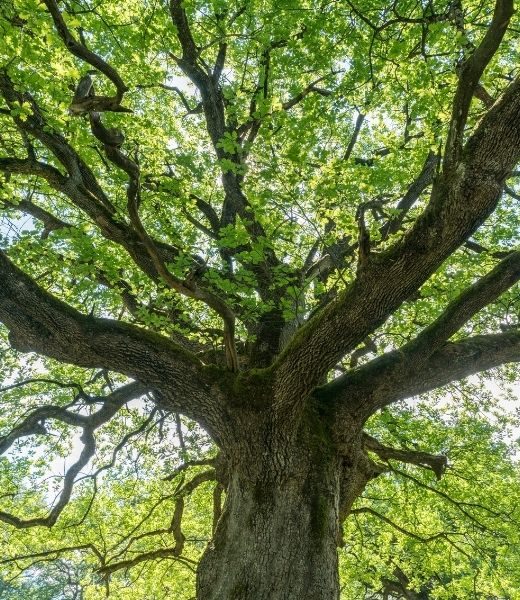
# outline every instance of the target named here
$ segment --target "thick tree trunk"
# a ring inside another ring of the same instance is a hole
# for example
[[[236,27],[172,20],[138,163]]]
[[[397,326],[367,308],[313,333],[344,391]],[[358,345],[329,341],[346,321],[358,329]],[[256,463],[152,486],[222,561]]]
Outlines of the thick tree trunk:
[[[337,550],[340,504],[340,459],[322,432],[312,431],[312,426],[304,426],[305,431],[297,434],[298,441],[280,438],[274,443],[270,435],[262,435],[263,442],[236,453],[240,460],[230,472],[225,506],[214,536],[200,563],[197,581],[197,600],[336,600],[339,596]],[[257,429],[251,424],[249,429]]]
[[[213,542],[207,549],[199,567],[197,590],[197,600],[334,600],[338,597],[337,552],[336,548],[337,538],[338,510],[337,494],[325,485],[321,490],[311,486],[307,489],[297,481],[287,481],[283,486],[264,488],[236,477],[229,487],[225,510],[218,525]]]

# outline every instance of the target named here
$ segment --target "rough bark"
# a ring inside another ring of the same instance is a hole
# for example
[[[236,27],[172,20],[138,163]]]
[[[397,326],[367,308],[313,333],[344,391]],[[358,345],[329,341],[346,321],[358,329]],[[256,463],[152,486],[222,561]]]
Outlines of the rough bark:
[[[337,554],[336,550],[338,515],[338,479],[332,471],[320,481],[310,471],[304,480],[293,478],[279,483],[255,482],[235,474],[229,486],[225,510],[218,524],[213,541],[208,547],[199,567],[197,599],[202,600],[230,599],[239,600],[273,600],[293,598],[315,600],[332,600],[338,596]]]
[[[273,425],[256,423],[241,449],[229,457],[230,469],[225,506],[217,525],[213,540],[205,552],[198,571],[197,596],[198,600],[271,600],[286,599],[331,600],[338,597],[337,548],[339,520],[341,481],[341,459],[320,419],[312,416],[302,422],[298,432],[277,432]]]
[[[341,543],[342,522],[369,480],[380,472],[364,452],[360,422],[352,420],[339,437],[334,432],[326,406],[309,399],[305,403],[306,409],[300,420],[280,423],[274,410],[268,411],[237,407],[235,413],[237,417],[236,429],[240,432],[224,453],[227,466],[223,478],[226,484],[226,501],[211,542],[205,551],[198,570],[197,600],[332,600],[339,597],[337,548]]]
[[[39,287],[33,280],[14,265],[4,253],[0,251],[0,320],[10,331],[9,338],[11,346],[21,352],[34,352],[83,367],[104,368],[122,373],[141,382],[148,387],[159,391],[171,410],[179,410],[202,423],[218,440],[224,436],[230,436],[224,407],[214,386],[214,374],[195,355],[165,337],[123,322],[84,315]]]
[[[292,407],[319,383],[324,374],[379,326],[430,277],[459,246],[464,243],[494,210],[499,200],[505,180],[520,158],[520,123],[518,117],[520,106],[520,79],[511,84],[502,97],[484,117],[464,147],[464,152],[456,169],[444,170],[435,182],[429,204],[410,230],[386,252],[369,254],[353,283],[332,303],[306,323],[277,360],[278,400]],[[300,368],[301,363],[306,365],[305,373]]]

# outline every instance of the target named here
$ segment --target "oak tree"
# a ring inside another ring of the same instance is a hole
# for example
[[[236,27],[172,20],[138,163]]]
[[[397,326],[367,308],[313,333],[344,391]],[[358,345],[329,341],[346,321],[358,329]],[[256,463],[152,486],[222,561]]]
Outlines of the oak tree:
[[[174,419],[181,459],[187,456],[182,417],[199,425],[219,452],[187,461],[163,476],[172,481],[189,466],[202,467],[170,494],[165,526],[152,533],[174,541],[135,555],[136,534],[112,557],[87,539],[73,548],[94,554],[103,577],[151,560],[170,559],[191,564],[183,555],[185,498],[198,486],[214,480],[214,531],[197,568],[197,599],[338,599],[338,547],[346,543],[341,527],[351,513],[393,519],[354,502],[400,462],[442,477],[450,458],[429,448],[385,443],[385,416],[394,404],[520,359],[517,282],[520,278],[516,168],[520,158],[520,80],[517,75],[518,39],[512,0],[474,1],[315,2],[300,0],[125,2],[6,0],[0,8],[0,138],[1,206],[5,214],[0,255],[0,319],[7,332],[3,392],[10,401],[0,444],[2,454],[32,438],[44,443],[70,429],[80,430],[81,449],[67,467],[53,501],[41,490],[17,503],[21,482],[13,474],[0,520],[17,530],[53,526],[62,517],[91,460],[114,438],[112,457],[91,476],[89,482],[115,464],[118,452],[152,426]],[[384,593],[411,597],[412,576],[397,565]],[[57,555],[55,549],[33,554],[43,560]],[[367,431],[367,422],[379,417],[379,429]],[[166,455],[171,436],[161,437]]]

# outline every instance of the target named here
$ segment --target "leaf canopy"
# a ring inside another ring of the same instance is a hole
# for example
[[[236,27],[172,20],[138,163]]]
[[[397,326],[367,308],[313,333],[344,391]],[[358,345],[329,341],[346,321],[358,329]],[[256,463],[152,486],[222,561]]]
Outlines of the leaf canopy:
[[[358,285],[367,253],[376,264],[403,246],[431,205],[432,186],[448,168],[454,104],[467,63],[483,48],[502,3],[351,0],[344,2],[285,0],[150,2],[4,0],[0,9],[0,247],[42,289],[84,314],[87,332],[98,319],[134,325],[163,337],[146,337],[148,346],[175,348],[188,380],[210,372],[220,386],[234,370],[249,373],[276,363],[279,348],[293,349],[321,315]],[[27,521],[57,505],[71,465],[78,464],[73,494],[53,529],[1,529],[6,558],[0,562],[0,598],[98,598],[108,590],[111,598],[191,598],[195,565],[211,534],[223,489],[214,483],[217,455],[212,426],[201,419],[199,407],[174,410],[147,388],[121,404],[113,419],[95,416],[134,375],[132,370],[91,368],[92,360],[65,362],[55,353],[21,354],[3,328],[1,332],[1,445],[15,427],[28,426],[0,461],[2,511]],[[386,473],[371,484],[353,507],[341,553],[342,598],[418,597],[423,598],[513,598],[520,587],[518,465],[516,444],[518,415],[506,416],[499,401],[499,387],[512,399],[519,369],[509,365],[493,375],[499,383],[474,379],[377,411],[365,430],[388,446],[449,456],[448,470],[440,482],[430,470],[388,459]],[[395,307],[318,379],[322,386],[405,348],[468,290],[519,246],[519,172],[508,170],[504,190],[494,208],[405,301]],[[476,140],[497,99],[514,85],[519,57],[518,17],[516,13],[476,81],[460,136]],[[520,300],[518,286],[509,285],[447,336],[452,344],[499,331],[518,335]],[[95,431],[96,455],[82,465],[78,427],[84,440]],[[43,406],[54,406],[52,417],[22,421]],[[78,82],[89,83],[88,95],[80,97]]]

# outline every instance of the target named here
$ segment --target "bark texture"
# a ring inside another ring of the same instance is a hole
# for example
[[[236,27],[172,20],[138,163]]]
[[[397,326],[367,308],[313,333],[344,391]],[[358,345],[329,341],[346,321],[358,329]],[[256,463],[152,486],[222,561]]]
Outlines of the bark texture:
[[[332,600],[339,597],[337,558],[341,485],[341,458],[320,418],[315,415],[302,421],[297,431],[278,432],[270,425],[252,427],[246,441],[248,448],[231,457],[226,503],[212,542],[207,548],[199,567],[196,597],[200,600],[278,600],[285,599]]]
[[[331,600],[338,597],[336,534],[338,521],[337,494],[323,483],[319,489],[302,489],[301,482],[295,480],[265,489],[252,482],[233,477],[228,493],[228,499],[213,541],[206,551],[199,568],[197,599],[202,600],[231,599],[241,600],[315,599]]]

